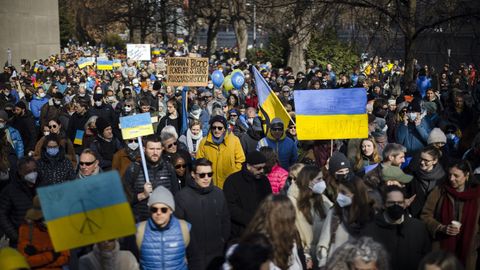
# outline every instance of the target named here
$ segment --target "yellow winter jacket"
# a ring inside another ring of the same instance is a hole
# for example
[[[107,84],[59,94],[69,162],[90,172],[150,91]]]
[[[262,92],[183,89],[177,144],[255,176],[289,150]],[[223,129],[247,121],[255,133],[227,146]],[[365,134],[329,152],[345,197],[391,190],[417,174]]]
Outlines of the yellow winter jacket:
[[[245,156],[239,138],[232,134],[226,134],[223,142],[218,145],[213,142],[211,133],[209,133],[200,143],[196,157],[197,159],[202,158],[206,158],[212,162],[212,169],[214,173],[213,177],[214,185],[223,189],[223,185],[227,177],[231,174],[241,170],[242,165],[245,161]]]

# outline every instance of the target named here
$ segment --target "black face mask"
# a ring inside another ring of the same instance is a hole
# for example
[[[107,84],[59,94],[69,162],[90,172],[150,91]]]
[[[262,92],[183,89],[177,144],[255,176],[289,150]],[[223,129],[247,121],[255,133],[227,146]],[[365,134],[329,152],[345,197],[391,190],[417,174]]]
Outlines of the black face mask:
[[[401,206],[397,204],[396,204],[386,208],[386,212],[392,221],[398,220],[399,219],[403,216],[404,212],[404,208]]]

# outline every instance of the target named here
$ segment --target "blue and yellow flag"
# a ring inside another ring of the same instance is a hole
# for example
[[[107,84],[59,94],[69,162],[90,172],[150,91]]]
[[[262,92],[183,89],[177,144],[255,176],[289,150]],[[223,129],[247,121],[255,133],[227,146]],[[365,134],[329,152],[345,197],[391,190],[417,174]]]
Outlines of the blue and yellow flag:
[[[73,143],[77,145],[81,145],[83,144],[83,140],[84,132],[83,130],[77,130],[75,136],[74,141]]]
[[[137,137],[150,135],[154,133],[151,116],[149,112],[145,113],[139,114],[123,117],[120,117],[120,126],[122,134],[122,138],[125,140],[128,139],[137,138]]]
[[[296,121],[297,135],[299,140],[314,140],[337,139],[364,138],[368,137],[368,117],[366,111],[367,96],[365,88],[349,88],[345,89],[306,90],[294,90],[294,98],[296,114]]]
[[[136,230],[132,211],[126,198],[117,170],[60,184],[37,188],[43,214],[55,251],[57,252],[91,244],[111,239],[118,238],[134,234]]]
[[[121,59],[113,59],[113,66],[114,68],[118,68],[121,67]]]
[[[96,66],[97,70],[113,70],[113,62],[112,60],[102,59],[97,59]]]
[[[152,51],[152,55],[160,55],[161,51],[160,53],[160,48],[153,48]]]
[[[291,119],[281,102],[265,80],[261,75],[257,69],[253,67],[254,78],[255,80],[255,85],[259,103],[259,115],[264,121],[267,127],[268,128],[271,121],[275,118],[279,118],[283,121],[285,129],[287,128],[289,123]]]

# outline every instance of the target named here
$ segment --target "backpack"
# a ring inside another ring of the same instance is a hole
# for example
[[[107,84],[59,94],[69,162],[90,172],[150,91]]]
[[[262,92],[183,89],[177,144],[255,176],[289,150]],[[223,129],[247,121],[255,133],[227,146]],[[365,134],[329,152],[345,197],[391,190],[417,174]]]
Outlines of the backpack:
[[[139,223],[136,235],[136,243],[139,251],[141,249],[141,245],[142,245],[145,232],[145,229],[147,221],[143,221]],[[180,224],[182,234],[185,246],[186,247],[188,247],[190,240],[190,236],[188,227],[188,223],[184,220],[180,219],[178,219]]]

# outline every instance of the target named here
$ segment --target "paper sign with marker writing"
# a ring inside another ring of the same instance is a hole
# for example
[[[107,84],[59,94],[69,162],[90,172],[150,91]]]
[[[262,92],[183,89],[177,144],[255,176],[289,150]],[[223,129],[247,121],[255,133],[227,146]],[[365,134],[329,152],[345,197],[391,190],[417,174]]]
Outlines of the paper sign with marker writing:
[[[366,90],[362,88],[352,88],[348,89],[303,90],[296,90],[294,93],[294,98],[296,113],[297,137],[301,140],[349,139],[352,138],[366,138],[368,135],[368,117],[366,113],[366,102],[367,104]]]
[[[134,234],[136,230],[132,211],[126,198],[117,170],[77,180],[39,188],[37,190],[46,224],[55,250],[57,252]]]
[[[120,119],[120,126],[122,133],[123,140],[128,139],[137,138],[137,137],[150,135],[154,133],[151,117],[150,113],[144,113],[130,116],[122,117]]]
[[[209,69],[208,58],[179,57],[171,57],[166,59],[167,77],[167,85],[172,86],[207,86],[209,78],[208,67]]]
[[[151,59],[151,55],[150,44],[127,44],[127,57],[130,59],[135,60],[146,61],[150,61]]]

